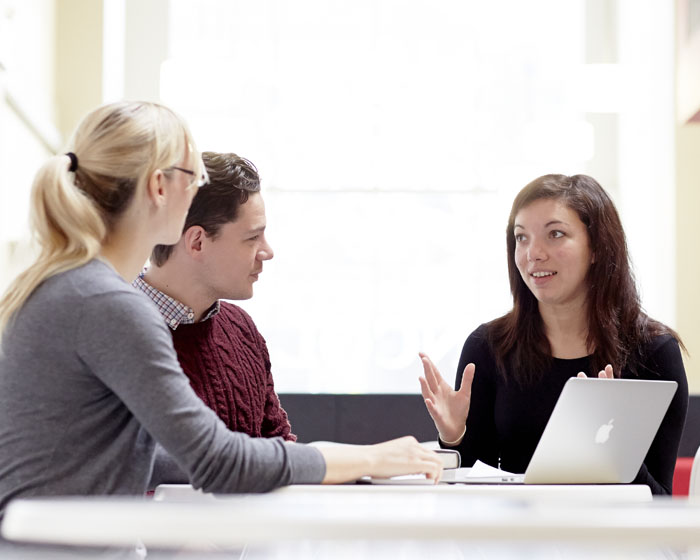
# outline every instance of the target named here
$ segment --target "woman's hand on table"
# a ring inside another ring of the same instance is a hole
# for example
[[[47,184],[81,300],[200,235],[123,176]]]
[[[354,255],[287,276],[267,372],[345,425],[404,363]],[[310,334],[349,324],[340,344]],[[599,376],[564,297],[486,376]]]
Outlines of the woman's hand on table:
[[[319,448],[326,462],[326,474],[323,484],[334,484],[346,482],[358,479],[364,476],[386,478],[394,476],[414,474],[423,474],[437,484],[442,472],[442,460],[437,453],[419,444],[413,436],[406,436],[374,445],[337,445]]]

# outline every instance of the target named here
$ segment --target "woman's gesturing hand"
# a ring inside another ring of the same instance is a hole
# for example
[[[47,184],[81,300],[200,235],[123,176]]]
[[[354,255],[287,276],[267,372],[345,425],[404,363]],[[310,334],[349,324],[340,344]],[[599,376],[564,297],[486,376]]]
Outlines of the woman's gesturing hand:
[[[444,443],[456,445],[461,441],[465,432],[466,422],[470,404],[471,388],[475,370],[475,365],[471,363],[466,366],[463,373],[461,385],[458,391],[453,390],[451,386],[447,384],[435,366],[426,354],[420,353],[425,375],[419,378],[421,389],[425,404],[438,430],[440,438]]]

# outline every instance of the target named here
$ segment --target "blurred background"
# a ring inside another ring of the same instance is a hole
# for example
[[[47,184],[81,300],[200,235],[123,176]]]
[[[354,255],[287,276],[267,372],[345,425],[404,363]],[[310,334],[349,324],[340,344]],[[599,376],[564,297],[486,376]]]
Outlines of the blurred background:
[[[419,350],[429,353],[448,379],[453,378],[461,346],[472,329],[510,309],[504,230],[513,196],[531,180],[545,173],[591,174],[614,198],[623,219],[645,310],[678,330],[691,352],[686,361],[692,392],[700,394],[700,124],[700,46],[700,0],[479,0],[0,0],[0,289],[30,261],[34,251],[26,224],[32,174],[48,155],[62,150],[80,117],[99,104],[124,98],[162,101],[186,117],[202,150],[233,151],[259,166],[268,216],[268,237],[276,253],[258,282],[254,299],[240,304],[251,313],[269,344],[277,390],[286,393],[418,393]]]

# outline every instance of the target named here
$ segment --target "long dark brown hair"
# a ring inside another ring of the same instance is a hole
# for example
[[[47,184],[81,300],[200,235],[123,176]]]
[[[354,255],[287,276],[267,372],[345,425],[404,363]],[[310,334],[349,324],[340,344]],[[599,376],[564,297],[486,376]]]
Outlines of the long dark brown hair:
[[[595,258],[587,273],[588,294],[587,301],[588,324],[587,347],[593,350],[588,375],[595,375],[607,364],[611,364],[617,378],[624,367],[635,374],[641,361],[640,349],[654,337],[663,334],[670,334],[682,345],[679,337],[672,329],[648,317],[642,310],[640,300],[631,266],[625,235],[618,213],[610,197],[597,181],[586,175],[570,176],[551,174],[537,178],[522,189],[513,202],[506,231],[508,265],[510,286],[513,299],[513,310],[488,324],[488,338],[495,355],[498,368],[502,374],[509,370],[516,381],[527,384],[535,381],[551,366],[552,354],[536,299],[521,277],[515,262],[516,241],[514,231],[515,218],[520,210],[539,199],[556,199],[575,212],[587,228],[590,246]]]

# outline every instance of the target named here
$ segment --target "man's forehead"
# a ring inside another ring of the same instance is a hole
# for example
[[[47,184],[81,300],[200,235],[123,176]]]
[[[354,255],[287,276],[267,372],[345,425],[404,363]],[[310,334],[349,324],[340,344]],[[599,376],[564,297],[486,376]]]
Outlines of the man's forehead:
[[[251,195],[245,203],[241,204],[238,210],[236,219],[230,223],[237,225],[237,229],[248,231],[259,230],[264,230],[266,226],[266,221],[265,208],[259,193],[251,193]]]

